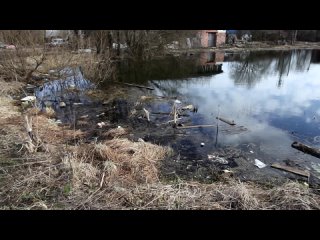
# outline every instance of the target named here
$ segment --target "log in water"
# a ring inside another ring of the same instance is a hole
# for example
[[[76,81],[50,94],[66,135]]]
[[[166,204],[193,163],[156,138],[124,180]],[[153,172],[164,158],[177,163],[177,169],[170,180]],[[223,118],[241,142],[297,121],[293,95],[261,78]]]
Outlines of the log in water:
[[[182,129],[195,128],[210,127],[214,127],[217,125],[194,125],[192,126],[187,126],[177,127],[178,129]]]
[[[307,153],[315,157],[320,158],[320,150],[315,148],[313,148],[302,143],[296,142],[297,141],[293,142],[291,146],[296,149],[301,151],[305,153]]]

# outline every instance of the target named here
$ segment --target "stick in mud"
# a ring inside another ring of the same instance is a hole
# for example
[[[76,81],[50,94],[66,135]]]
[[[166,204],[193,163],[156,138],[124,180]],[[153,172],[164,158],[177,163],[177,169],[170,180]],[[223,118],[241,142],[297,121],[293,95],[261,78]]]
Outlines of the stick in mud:
[[[320,158],[320,151],[319,149],[313,148],[309,146],[302,143],[296,142],[297,141],[293,142],[291,146],[296,149],[301,151],[305,153],[307,153],[315,157]]]
[[[217,148],[218,140],[218,132],[219,130],[218,125],[219,121],[217,121],[216,136],[215,148],[216,146]],[[219,120],[220,110],[220,104],[218,107],[218,117],[217,117]]]
[[[233,120],[231,121],[224,118],[218,117],[215,118],[219,120],[220,120],[230,125],[236,125]]]

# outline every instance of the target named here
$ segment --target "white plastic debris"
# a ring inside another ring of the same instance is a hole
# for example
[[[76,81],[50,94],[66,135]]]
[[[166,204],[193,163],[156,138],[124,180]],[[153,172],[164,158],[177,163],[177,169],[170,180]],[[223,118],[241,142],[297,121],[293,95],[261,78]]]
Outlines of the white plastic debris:
[[[149,111],[144,108],[143,109],[145,113],[145,117],[146,117],[149,122],[150,120],[150,115]]]
[[[119,128],[123,128],[120,126],[116,127]]]
[[[101,128],[106,125],[104,122],[99,122],[101,123],[97,123],[98,127]]]
[[[100,117],[105,115],[105,113],[103,112],[97,115],[96,116],[96,117]]]
[[[194,109],[194,106],[192,105],[188,105],[183,107],[182,106],[182,110],[190,110]]]
[[[248,152],[253,153],[255,153],[251,150]]]
[[[181,104],[181,101],[179,100],[175,100],[174,103],[179,104]]]
[[[66,103],[64,102],[60,102],[59,105],[60,108],[62,108],[66,107]]]
[[[210,160],[211,159],[215,159],[217,157],[214,155],[208,155],[208,159]]]
[[[201,147],[205,146],[205,143],[201,143]]]
[[[31,102],[36,100],[36,97],[34,96],[29,96],[22,98],[21,101],[24,102]]]
[[[267,166],[267,165],[260,161],[261,160],[255,159],[255,164],[253,165],[255,165],[259,168],[263,168]]]

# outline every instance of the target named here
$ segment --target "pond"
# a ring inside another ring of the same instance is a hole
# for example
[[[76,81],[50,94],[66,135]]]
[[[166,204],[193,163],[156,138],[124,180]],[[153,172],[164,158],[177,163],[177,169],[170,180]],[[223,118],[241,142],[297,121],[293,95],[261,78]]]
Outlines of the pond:
[[[154,91],[128,87],[127,97],[106,106],[89,98],[83,91],[94,88],[90,82],[84,79],[81,73],[77,71],[65,81],[58,80],[46,84],[36,92],[38,99],[42,99],[42,104],[52,101],[58,117],[64,121],[70,121],[84,114],[91,116],[91,127],[102,119],[96,119],[97,112],[108,108],[122,114],[108,116],[114,123],[131,128],[134,136],[153,143],[171,146],[175,151],[175,155],[164,162],[163,173],[168,175],[172,173],[186,178],[214,179],[216,170],[231,169],[242,179],[271,179],[287,177],[296,179],[297,175],[270,168],[270,165],[277,162],[310,171],[315,177],[320,177],[320,159],[303,153],[291,147],[292,141],[298,141],[316,148],[320,147],[320,81],[320,51],[312,50],[292,50],[282,51],[207,52],[164,57],[145,62],[122,61],[118,66],[118,81],[152,87]],[[178,122],[182,124],[177,129],[166,123],[174,118],[170,114],[175,103],[179,109],[190,105],[198,111],[183,111]],[[261,169],[254,165],[256,158],[269,166]],[[150,123],[143,118],[143,107],[150,112]],[[218,120],[217,116],[235,122],[234,126]],[[58,108],[61,100],[68,102],[66,108]],[[212,125],[209,127],[188,127],[196,125]],[[152,95],[153,99],[145,100]],[[139,114],[132,114],[133,110]]]
[[[248,161],[252,163],[254,159],[258,159],[269,165],[275,162],[287,161],[288,159],[297,165],[318,173],[320,160],[291,148],[292,141],[298,141],[316,147],[320,147],[320,94],[318,90],[320,86],[320,52],[315,50],[294,50],[292,51],[264,51],[233,53],[216,53],[212,58],[212,53],[204,53],[192,56],[180,56],[179,61],[171,59],[157,60],[155,65],[149,63],[139,67],[133,67],[123,75],[123,79],[134,81],[139,83],[146,82],[155,89],[153,94],[160,96],[175,97],[180,100],[186,105],[191,104],[198,107],[197,113],[191,113],[186,125],[218,125],[218,135],[216,127],[182,129],[175,132],[176,136],[172,138],[164,137],[160,143],[166,143],[172,146],[179,154],[180,159],[192,160],[194,162],[205,159],[218,149],[229,147],[241,150],[245,154]],[[211,62],[222,64],[221,72],[202,74],[193,67],[192,61],[203,66]],[[145,105],[153,112],[169,112],[173,104],[155,102]],[[237,124],[232,126],[216,119],[217,115],[233,121]],[[204,146],[199,145],[204,142]],[[178,135],[182,132],[183,136]]]

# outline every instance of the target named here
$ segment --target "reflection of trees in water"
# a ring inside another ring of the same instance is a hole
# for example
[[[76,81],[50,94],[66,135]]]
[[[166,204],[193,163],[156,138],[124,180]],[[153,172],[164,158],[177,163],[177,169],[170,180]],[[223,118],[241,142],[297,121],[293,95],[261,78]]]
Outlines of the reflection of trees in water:
[[[179,96],[183,93],[180,93],[181,89],[184,89],[193,84],[204,86],[208,85],[209,83],[208,78],[204,77],[205,78],[193,78],[177,80],[154,80],[150,81],[153,87],[160,91],[163,95],[163,96],[174,97]]]
[[[320,61],[320,50],[314,50],[313,52],[312,50],[311,62],[314,63],[319,63]]]
[[[117,69],[118,67],[118,73],[119,81],[139,83],[144,84],[151,80],[174,79],[182,79],[190,77],[195,77],[199,76],[210,75],[222,72],[220,67],[215,67],[215,64],[209,65],[207,64],[208,60],[208,54],[200,54],[202,55],[184,56],[177,57],[171,56],[151,60],[147,61],[137,61],[127,60],[119,63]],[[213,54],[209,56],[209,60],[210,60],[217,55]],[[198,66],[206,66],[205,71]],[[219,59],[223,59],[223,55],[219,54]]]
[[[230,63],[230,77],[233,78],[236,85],[245,85],[249,88],[253,87],[257,82],[261,80],[264,75],[268,72],[272,63],[272,59],[268,58],[256,58],[251,54],[247,55],[242,61]]]
[[[240,85],[245,85],[249,88],[252,87],[264,77],[268,75],[275,74],[279,76],[278,83],[277,82],[278,87],[281,87],[283,83],[283,76],[288,76],[290,71],[290,70],[297,71],[304,71],[309,69],[311,61],[312,50],[294,50],[290,51],[284,51],[262,52],[252,52],[239,58],[239,61],[230,63],[230,77],[234,79],[235,84]]]
[[[196,63],[194,59],[188,59],[173,57],[167,57],[160,59],[156,59],[149,61],[141,62],[143,61],[128,61],[121,63],[118,67],[119,77],[119,81],[140,83],[145,83],[150,80],[167,79],[174,79],[192,76],[193,73],[196,72]]]

